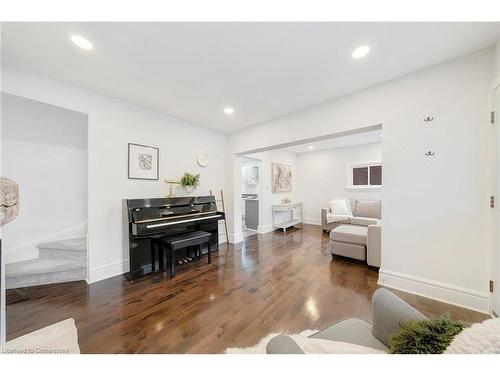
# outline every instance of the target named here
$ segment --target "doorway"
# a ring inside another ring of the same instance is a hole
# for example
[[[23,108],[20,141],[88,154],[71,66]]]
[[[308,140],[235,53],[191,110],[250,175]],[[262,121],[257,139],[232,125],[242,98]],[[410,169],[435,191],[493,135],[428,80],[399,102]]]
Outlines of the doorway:
[[[494,168],[493,174],[494,186],[494,194],[496,201],[494,205],[493,224],[492,232],[494,237],[492,239],[493,247],[492,255],[491,259],[492,263],[491,271],[492,275],[491,279],[494,283],[491,308],[492,312],[498,316],[500,316],[500,201],[499,203],[500,195],[500,130],[498,116],[500,113],[500,85],[493,92],[492,98],[493,100],[493,107],[495,119],[495,125],[493,129],[493,142],[494,158],[493,162]]]
[[[259,217],[258,234],[264,234],[278,229],[287,233],[294,233],[298,231],[284,231],[282,227],[300,229],[303,224],[316,226],[321,230],[323,219],[323,208],[327,206],[330,200],[335,198],[380,200],[382,189],[382,125],[378,124],[360,129],[256,149],[236,154],[234,174],[236,178],[234,182],[234,222],[235,238],[243,241],[244,235],[240,237],[240,232],[246,232],[242,224],[243,209],[241,200],[242,182],[245,178],[241,174],[242,160],[259,159]],[[353,181],[354,175],[349,167],[354,167],[362,174],[360,181]],[[278,213],[279,208],[287,205],[294,208]],[[288,173],[276,173],[276,166]],[[371,172],[377,172],[372,175],[380,178],[370,178]]]
[[[87,148],[88,119],[86,114],[13,95],[2,93],[1,99],[2,127],[1,131],[2,171],[3,176],[15,182],[19,192],[19,210],[15,218],[2,227],[2,251],[4,252],[6,297],[7,307],[20,301],[30,298],[30,287],[86,279],[88,267],[87,240]]]
[[[241,157],[241,214],[243,236],[248,237],[258,233],[259,225],[259,211],[260,175],[260,160],[248,157]]]

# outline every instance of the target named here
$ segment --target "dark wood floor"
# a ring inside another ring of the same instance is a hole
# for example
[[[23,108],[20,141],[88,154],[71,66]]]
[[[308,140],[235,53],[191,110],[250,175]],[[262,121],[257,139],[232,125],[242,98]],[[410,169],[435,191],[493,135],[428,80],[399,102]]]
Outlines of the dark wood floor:
[[[332,261],[328,249],[328,237],[316,226],[304,226],[303,230],[289,230],[286,235],[276,232],[246,238],[244,243],[236,245],[223,245],[210,266],[205,260],[179,267],[176,278],[171,280],[168,275],[158,274],[144,277],[130,284],[122,275],[89,285],[84,282],[76,282],[28,288],[26,300],[15,292],[7,291],[7,335],[11,339],[67,318],[75,318],[82,353],[221,353],[228,347],[241,347],[255,345],[260,338],[271,332],[296,333],[306,329],[321,329],[340,319],[351,317],[371,320],[371,297],[377,286],[378,273],[362,264],[344,260]],[[418,297],[402,294],[404,298],[428,315],[432,316],[447,311],[455,318],[478,322],[488,316]]]

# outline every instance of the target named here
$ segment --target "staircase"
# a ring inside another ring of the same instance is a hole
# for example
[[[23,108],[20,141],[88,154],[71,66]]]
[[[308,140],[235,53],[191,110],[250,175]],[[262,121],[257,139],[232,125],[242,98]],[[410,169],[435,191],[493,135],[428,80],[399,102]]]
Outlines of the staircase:
[[[87,277],[86,242],[86,238],[76,238],[51,242],[41,243],[37,245],[39,252],[39,257],[35,259],[7,264],[5,265],[6,285],[6,289],[21,288],[31,286],[73,281],[83,280]]]

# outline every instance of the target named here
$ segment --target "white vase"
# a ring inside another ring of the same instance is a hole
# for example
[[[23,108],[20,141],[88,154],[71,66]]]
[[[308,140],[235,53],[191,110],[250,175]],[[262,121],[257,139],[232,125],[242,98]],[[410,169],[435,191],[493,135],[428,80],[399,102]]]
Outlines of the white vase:
[[[187,193],[193,193],[195,189],[195,187],[193,186],[184,186],[184,190],[185,189]]]

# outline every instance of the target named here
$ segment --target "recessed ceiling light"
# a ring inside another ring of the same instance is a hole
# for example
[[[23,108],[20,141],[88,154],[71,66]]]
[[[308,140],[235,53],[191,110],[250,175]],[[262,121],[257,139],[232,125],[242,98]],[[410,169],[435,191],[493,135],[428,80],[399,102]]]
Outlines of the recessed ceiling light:
[[[363,57],[367,55],[370,51],[370,46],[366,45],[364,45],[357,47],[352,53],[352,57],[356,59],[362,58]]]
[[[312,150],[313,148],[314,150],[315,146],[311,145],[307,147],[309,148],[308,149]]]
[[[93,48],[93,46],[91,42],[85,38],[81,36],[77,35],[72,35],[70,38],[73,43],[77,46],[83,49],[88,50],[92,50]]]
[[[225,107],[227,108],[223,108],[225,109],[223,110],[225,114],[230,115],[234,114],[235,112],[235,110],[234,109],[230,107]]]

